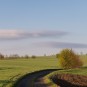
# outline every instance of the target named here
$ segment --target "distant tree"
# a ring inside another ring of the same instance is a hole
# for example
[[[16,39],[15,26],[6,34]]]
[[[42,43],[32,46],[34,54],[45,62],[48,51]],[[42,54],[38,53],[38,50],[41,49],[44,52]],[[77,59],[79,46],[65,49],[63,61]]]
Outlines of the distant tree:
[[[60,57],[59,56],[59,54],[56,54],[56,58]]]
[[[20,58],[18,54],[12,54],[14,55],[10,55],[9,58],[14,58],[15,59]]]
[[[82,66],[83,64],[83,63],[77,54],[76,55],[72,49],[63,49],[58,56],[59,62],[60,67],[63,68],[67,69],[72,68],[77,68]]]
[[[80,52],[81,55],[83,55],[83,52]]]
[[[35,59],[37,57],[34,55],[33,54],[31,58]]]
[[[43,55],[46,56],[46,54]]]
[[[3,56],[0,52],[0,59],[4,59],[4,54]]]
[[[30,57],[27,55],[25,55],[24,58],[28,59]]]

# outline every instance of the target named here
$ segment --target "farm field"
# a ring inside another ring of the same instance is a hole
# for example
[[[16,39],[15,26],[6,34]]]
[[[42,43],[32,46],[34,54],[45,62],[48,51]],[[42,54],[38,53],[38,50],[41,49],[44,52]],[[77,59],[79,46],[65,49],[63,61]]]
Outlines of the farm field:
[[[56,56],[51,56],[53,57],[38,57],[34,59],[30,58],[31,59],[14,59],[4,60],[0,60],[0,87],[11,87],[12,84],[20,77],[28,73],[30,73],[38,70],[49,69],[56,69],[60,68],[58,66],[58,59],[54,57]],[[71,73],[85,75],[87,75],[87,67],[86,69],[87,63],[87,56],[81,56],[81,60],[82,59],[84,63],[84,67],[76,70],[69,70],[65,71],[67,70],[61,71],[59,71],[57,72],[68,73],[66,72]]]
[[[0,57],[0,87],[87,87],[87,43],[86,39],[87,35],[87,0],[5,0],[1,0],[0,5]]]
[[[11,84],[15,82],[13,81],[15,81],[20,77],[25,74],[39,70],[46,69],[51,69],[49,68],[53,69],[58,68],[57,61],[58,63],[58,59],[54,57],[55,58],[43,57],[39,58],[41,57],[35,59],[29,58],[31,59],[14,59],[4,60],[0,60],[0,87],[10,87]]]

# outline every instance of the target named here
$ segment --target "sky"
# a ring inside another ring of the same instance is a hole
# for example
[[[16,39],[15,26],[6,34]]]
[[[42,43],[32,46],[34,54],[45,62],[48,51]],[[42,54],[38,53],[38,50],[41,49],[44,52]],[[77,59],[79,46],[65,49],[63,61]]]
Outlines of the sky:
[[[57,53],[61,50],[65,48],[72,48],[75,52],[80,53],[80,52],[87,53],[87,39],[86,41],[87,33],[87,0],[1,0],[0,3],[0,53],[7,55],[13,54],[26,55],[26,54],[31,55],[45,55],[43,54],[52,55]]]

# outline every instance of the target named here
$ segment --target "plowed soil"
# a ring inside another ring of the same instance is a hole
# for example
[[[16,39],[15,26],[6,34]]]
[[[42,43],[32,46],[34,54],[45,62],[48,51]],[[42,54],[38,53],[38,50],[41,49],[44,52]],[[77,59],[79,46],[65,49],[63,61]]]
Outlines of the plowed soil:
[[[87,87],[87,76],[78,75],[68,74],[58,74],[53,76],[50,78],[50,79],[59,86],[62,87]]]

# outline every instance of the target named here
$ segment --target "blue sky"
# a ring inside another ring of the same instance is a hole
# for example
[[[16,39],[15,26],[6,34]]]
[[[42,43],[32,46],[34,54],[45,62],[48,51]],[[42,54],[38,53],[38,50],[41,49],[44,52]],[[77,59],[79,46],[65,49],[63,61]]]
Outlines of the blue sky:
[[[42,55],[46,54],[48,55],[58,53],[61,49],[66,48],[71,48],[75,50],[77,52],[81,52],[87,53],[87,43],[86,39],[87,35],[87,0],[4,0],[0,1],[0,52],[4,54],[17,54],[15,53],[22,55],[28,54],[29,55]]]

